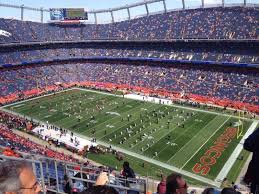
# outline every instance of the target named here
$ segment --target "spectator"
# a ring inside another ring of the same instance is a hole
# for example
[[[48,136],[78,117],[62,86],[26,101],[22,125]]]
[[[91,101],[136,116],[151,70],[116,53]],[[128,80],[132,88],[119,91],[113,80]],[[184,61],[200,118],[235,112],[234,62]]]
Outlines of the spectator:
[[[119,194],[114,188],[103,185],[97,185],[99,186],[95,186],[81,193],[82,194]]]
[[[66,174],[64,176],[64,192],[70,194],[71,194],[71,190],[73,185],[73,183],[69,176]]]
[[[244,145],[244,149],[245,149],[253,153],[252,160],[251,160],[245,177],[249,177],[249,183],[251,183],[251,193],[259,193],[259,153],[259,128],[257,128],[245,141]]]
[[[95,185],[97,186],[102,185],[106,185],[107,184],[109,180],[106,172],[101,172],[96,181]]]
[[[241,193],[236,191],[235,189],[231,188],[224,188],[223,190],[222,188],[221,194],[241,194]]]
[[[36,194],[40,192],[41,188],[34,174],[31,166],[28,162],[24,161],[5,161],[0,163],[0,194],[11,194],[9,193],[16,194]]]
[[[115,87],[126,86],[133,88],[141,87],[147,90],[162,90],[174,95],[178,98],[191,99],[204,102],[209,101],[222,106],[232,106],[237,109],[244,106],[249,110],[251,104],[251,109],[255,112],[259,110],[259,99],[256,95],[257,84],[259,83],[259,74],[254,67],[245,71],[240,71],[240,68],[223,68],[215,66],[203,66],[182,64],[178,65],[168,66],[164,64],[154,64],[150,62],[145,64],[125,62],[125,64],[102,64],[98,63],[76,64],[62,64],[56,65],[54,69],[52,65],[46,66],[41,66],[37,65],[31,66],[25,66],[17,68],[7,68],[0,72],[0,86],[1,90],[0,99],[3,103],[7,103],[19,99],[16,94],[22,91],[26,94],[27,92],[32,90],[37,86],[35,78],[40,76],[47,77],[49,86],[55,86],[55,83],[62,79],[65,86],[75,82],[83,85],[87,82],[96,82],[104,84],[114,84]],[[46,87],[46,82],[42,81],[37,85],[42,88]],[[24,77],[25,74],[27,78],[22,80],[18,77]],[[22,121],[22,125],[18,127],[25,127]],[[56,71],[60,72],[58,75]],[[10,120],[9,124],[12,125]],[[32,107],[36,105],[36,102]]]
[[[204,194],[220,194],[220,191],[217,190],[213,188],[207,188],[201,193]]]
[[[186,182],[183,178],[181,174],[174,173],[172,174],[167,177],[166,184],[166,194],[187,194],[187,189],[188,187]]]
[[[8,149],[8,148],[2,153],[8,156],[12,156],[19,157],[19,154],[15,153],[15,150],[28,153],[40,155],[44,155],[48,157],[55,158],[61,160],[63,160],[77,162],[79,161],[71,156],[66,155],[63,153],[57,152],[47,147],[45,147],[41,145],[31,141],[14,133],[4,124],[0,123],[0,145],[6,147],[13,147],[13,149]]]
[[[166,192],[166,177],[162,175],[162,179],[160,183],[158,184],[157,189],[157,193],[160,194],[165,194]]]
[[[135,178],[135,174],[133,170],[129,165],[129,162],[125,161],[123,164],[123,168],[121,174],[126,178]]]
[[[26,23],[22,21],[16,20],[0,19],[0,28],[10,33],[10,36],[0,36],[0,43],[13,42],[49,41],[79,40],[96,39],[141,40],[159,40],[164,39],[168,40],[173,39],[257,39],[257,17],[258,11],[253,7],[228,7],[224,8],[220,7],[214,7],[216,8],[197,9],[174,11],[162,14],[157,14],[146,17],[142,17],[126,21],[118,22],[107,24],[97,24],[99,25],[88,24],[80,26],[70,26],[65,28],[57,25],[50,25],[33,22]]]

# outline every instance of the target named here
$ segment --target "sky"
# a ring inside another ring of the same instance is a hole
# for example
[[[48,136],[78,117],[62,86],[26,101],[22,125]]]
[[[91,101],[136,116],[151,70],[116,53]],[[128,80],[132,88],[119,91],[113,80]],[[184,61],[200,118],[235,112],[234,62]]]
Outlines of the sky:
[[[142,2],[144,0],[0,0],[0,3],[3,3],[17,5],[23,5],[31,7],[35,7],[39,8],[42,7],[47,9],[52,8],[83,8],[86,10],[93,10],[113,8],[124,5],[138,2]],[[5,18],[11,18],[20,19],[20,10],[12,8],[0,7],[0,17]],[[24,15],[24,20],[36,21],[40,21],[40,13],[38,12],[25,10]],[[167,9],[178,9],[182,7],[182,0],[166,0]],[[130,10],[132,18],[137,17],[135,16],[146,14],[144,5],[139,7],[131,8]],[[157,3],[149,4],[148,7],[150,12],[158,12],[163,10],[163,5],[162,1]],[[127,17],[127,10],[123,10],[114,12],[114,17],[115,21],[120,21]],[[100,22],[107,22],[111,21],[111,17],[110,13],[102,13],[97,16],[97,20]],[[186,7],[196,7],[201,5],[201,0],[185,0]],[[204,0],[206,5],[217,4],[221,3],[223,0]],[[244,0],[225,0],[225,4],[239,3],[243,3]],[[44,22],[49,21],[49,13],[44,13]],[[89,14],[89,21],[93,22],[95,17],[91,14]],[[247,3],[258,3],[258,0],[247,0]]]

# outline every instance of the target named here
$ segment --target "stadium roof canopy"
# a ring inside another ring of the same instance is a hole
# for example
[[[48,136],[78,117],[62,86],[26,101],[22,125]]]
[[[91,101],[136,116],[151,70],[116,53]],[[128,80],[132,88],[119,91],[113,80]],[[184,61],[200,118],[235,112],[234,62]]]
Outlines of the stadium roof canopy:
[[[217,0],[213,1],[207,0],[198,0],[196,6],[189,6],[189,0],[178,0],[178,7],[173,9],[169,8],[170,0],[143,0],[143,1],[131,4],[126,4],[126,5],[113,8],[102,9],[92,10],[88,10],[87,12],[89,16],[89,21],[86,23],[96,23],[94,24],[119,22],[124,20],[128,20],[140,17],[161,13],[165,13],[169,11],[175,10],[194,9],[199,8],[222,7],[240,6],[245,7],[259,7],[259,4],[252,3],[251,0],[234,0],[238,3],[232,3],[234,1],[231,1],[231,4],[226,0]],[[18,19],[24,20],[25,12],[30,11],[34,11],[39,13],[41,22],[45,22],[49,20],[49,14],[50,10],[42,7],[38,8],[22,5],[16,5],[4,3],[0,3],[0,8],[12,8],[18,10],[20,13],[20,18]],[[116,19],[114,15],[117,11],[125,11],[126,17]],[[134,15],[132,9],[142,7],[143,14],[139,15]],[[160,7],[154,11],[151,10],[150,5],[157,5],[159,2]],[[103,21],[102,18],[98,16],[104,14],[109,14],[104,18],[109,18],[108,21]]]

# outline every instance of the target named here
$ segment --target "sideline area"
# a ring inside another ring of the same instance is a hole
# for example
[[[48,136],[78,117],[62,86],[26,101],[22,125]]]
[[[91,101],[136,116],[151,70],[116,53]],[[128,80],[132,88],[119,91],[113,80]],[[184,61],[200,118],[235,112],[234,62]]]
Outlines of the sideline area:
[[[231,169],[231,168],[235,162],[237,158],[241,152],[243,148],[243,146],[245,139],[247,139],[249,135],[253,133],[253,132],[256,128],[259,122],[259,121],[254,121],[249,128],[245,134],[242,138],[238,145],[237,145],[235,149],[219,173],[215,180],[219,180],[222,181],[227,175]]]
[[[215,180],[211,180],[194,174],[190,172],[175,167],[166,163],[158,161],[142,155],[113,145],[112,147],[116,150],[145,161],[162,167],[173,171],[178,172],[184,175],[202,182],[218,187],[220,187],[222,179],[225,177],[231,168],[235,161],[235,157],[237,157],[240,152],[242,148],[241,144],[239,144],[233,153],[220,172]],[[153,103],[162,104],[180,108],[207,113],[219,115],[229,116],[239,118],[239,117],[226,114],[223,114],[195,108],[181,106],[173,104],[171,100],[152,97],[143,96],[135,94],[128,94],[124,96],[124,97],[130,99],[138,100],[143,101],[147,101]],[[107,95],[111,95],[119,97],[123,97],[123,95],[110,94],[105,92],[97,91],[81,88],[71,88],[69,89],[60,91],[55,93],[59,93],[75,89],[104,94]],[[254,121],[245,135],[241,141],[246,137],[253,132],[259,121]],[[8,106],[14,105],[16,104],[20,104],[26,101],[34,100],[38,98],[41,98],[45,96],[53,95],[53,93],[22,101],[7,105]],[[24,117],[23,115],[9,110],[3,109],[6,105],[0,108],[0,109],[4,111],[12,113],[12,114]],[[82,138],[86,140],[91,140],[91,138],[85,136],[80,134],[74,133],[77,137]],[[108,143],[98,140],[97,141],[98,144],[108,147],[110,146]],[[47,124],[36,119],[33,120],[42,124],[45,125]],[[26,116],[25,118],[31,119],[31,118]],[[55,126],[50,123],[49,125]],[[69,129],[67,133],[70,133]],[[249,120],[251,119],[246,119]]]

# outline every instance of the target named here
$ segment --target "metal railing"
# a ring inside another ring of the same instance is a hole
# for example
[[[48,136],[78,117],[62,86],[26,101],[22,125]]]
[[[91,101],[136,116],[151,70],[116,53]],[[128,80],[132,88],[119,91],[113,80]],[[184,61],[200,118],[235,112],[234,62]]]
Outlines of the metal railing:
[[[64,178],[61,174],[66,176],[73,181],[73,188],[75,188],[75,185],[81,184],[83,187],[81,191],[86,189],[92,185],[94,185],[98,176],[99,176],[100,172],[104,171],[108,173],[108,182],[106,185],[114,188],[119,191],[135,191],[141,194],[146,193],[147,189],[147,180],[149,179],[141,178],[131,179],[127,179],[115,176],[111,176],[111,172],[107,169],[101,169],[97,167],[91,166],[87,166],[80,164],[51,159],[52,158],[41,157],[37,160],[33,159],[28,159],[28,154],[26,159],[22,158],[8,157],[0,154],[0,166],[2,161],[9,160],[15,160],[26,161],[32,164],[33,171],[41,185],[42,189],[42,193],[45,194],[49,191],[64,194],[63,186]]]

